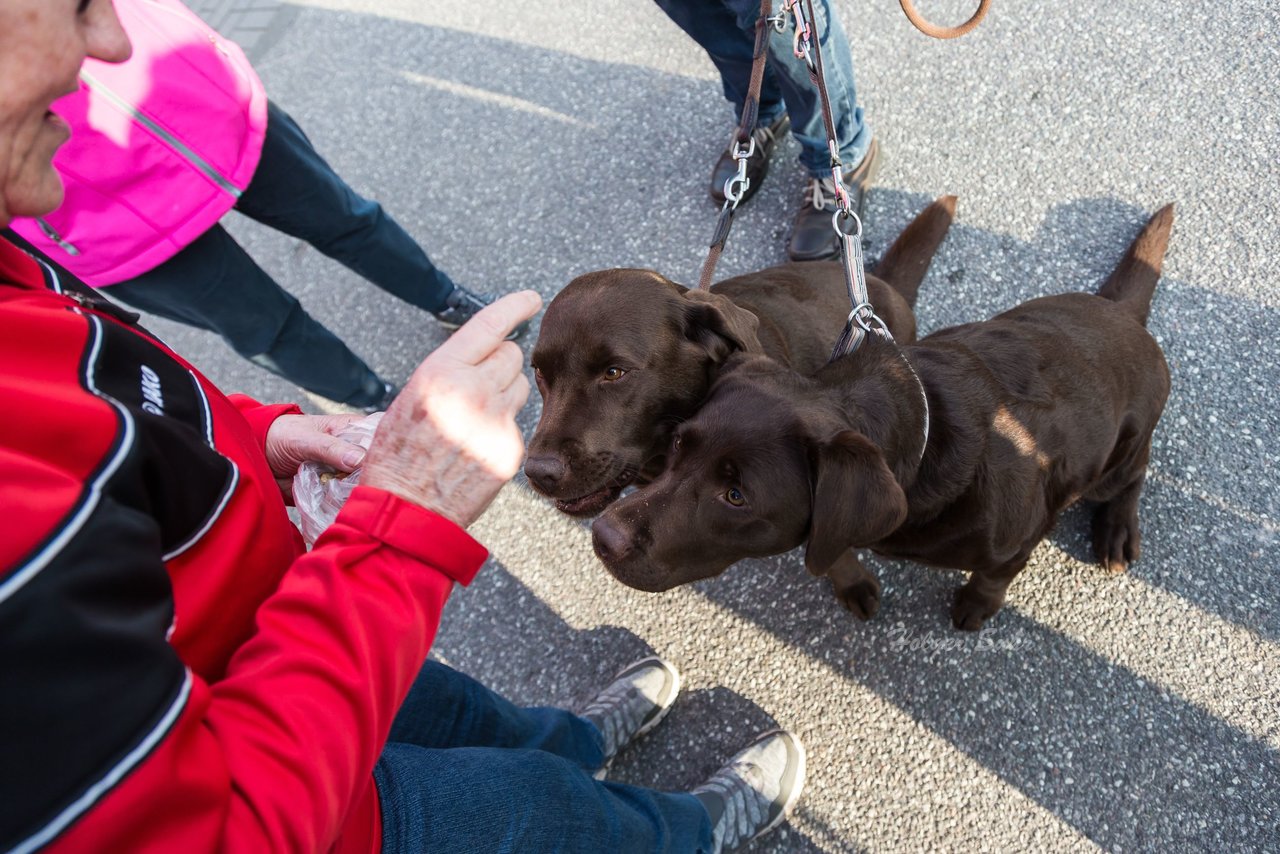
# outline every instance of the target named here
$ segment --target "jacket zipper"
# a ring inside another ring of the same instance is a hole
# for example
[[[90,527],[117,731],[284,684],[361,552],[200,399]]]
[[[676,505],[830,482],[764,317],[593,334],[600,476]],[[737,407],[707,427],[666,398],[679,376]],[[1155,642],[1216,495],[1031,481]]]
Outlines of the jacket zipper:
[[[137,107],[130,104],[88,73],[82,70],[80,74],[81,79],[92,89],[106,97],[135,121],[147,129],[176,154],[184,159],[234,198],[239,199],[243,192],[194,151],[140,111]]]
[[[37,222],[42,231],[48,239],[52,241],[68,254],[74,257],[81,254],[79,249],[64,238],[43,218],[37,218]]]

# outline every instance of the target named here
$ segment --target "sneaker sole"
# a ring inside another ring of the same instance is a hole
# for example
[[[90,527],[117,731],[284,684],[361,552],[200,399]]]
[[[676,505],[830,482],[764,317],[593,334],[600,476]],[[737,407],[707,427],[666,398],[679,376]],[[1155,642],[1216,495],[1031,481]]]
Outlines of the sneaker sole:
[[[756,840],[785,822],[791,813],[803,792],[806,780],[806,754],[803,744],[791,733],[781,729],[776,729],[760,735],[758,742],[775,735],[784,735],[794,747],[798,755],[798,762],[795,773],[795,782],[788,797],[782,804],[782,809],[778,816],[755,834],[750,840]]]
[[[513,341],[519,339],[527,332],[529,325],[527,320],[515,328],[504,340],[509,341]],[[455,331],[461,327],[461,324],[457,324],[436,318],[437,324],[442,327],[451,331]]]
[[[642,660],[641,663],[651,661],[659,664],[669,673],[672,678],[671,694],[665,706],[661,707],[655,717],[641,727],[633,737],[632,741],[646,734],[655,728],[664,719],[674,706],[674,702],[678,698],[682,685],[681,675],[674,665],[656,656]]]

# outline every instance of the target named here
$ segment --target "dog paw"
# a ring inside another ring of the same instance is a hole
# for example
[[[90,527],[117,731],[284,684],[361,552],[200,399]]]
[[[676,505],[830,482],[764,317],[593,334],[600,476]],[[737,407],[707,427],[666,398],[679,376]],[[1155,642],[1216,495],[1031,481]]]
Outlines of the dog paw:
[[[860,620],[866,621],[874,617],[880,606],[881,592],[879,582],[873,578],[869,578],[860,580],[841,590],[836,591],[836,595],[839,601]]]
[[[1118,513],[1104,505],[1095,516],[1093,522],[1093,546],[1095,557],[1108,573],[1117,574],[1125,572],[1130,563],[1138,559],[1140,552],[1140,537],[1136,513]]]
[[[963,631],[978,631],[984,626],[985,622],[999,611],[1002,603],[992,602],[991,598],[966,586],[958,590],[951,609],[951,616],[954,628]]]

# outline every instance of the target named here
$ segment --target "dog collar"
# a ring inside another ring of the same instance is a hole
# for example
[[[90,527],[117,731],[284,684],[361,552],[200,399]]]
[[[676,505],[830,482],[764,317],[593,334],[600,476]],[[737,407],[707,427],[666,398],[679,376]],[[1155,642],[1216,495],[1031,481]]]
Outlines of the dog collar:
[[[903,350],[899,347],[897,352],[915,380],[919,391],[923,409],[923,419],[922,442],[917,461],[917,465],[921,462],[927,448],[930,430],[930,409],[924,384]]]

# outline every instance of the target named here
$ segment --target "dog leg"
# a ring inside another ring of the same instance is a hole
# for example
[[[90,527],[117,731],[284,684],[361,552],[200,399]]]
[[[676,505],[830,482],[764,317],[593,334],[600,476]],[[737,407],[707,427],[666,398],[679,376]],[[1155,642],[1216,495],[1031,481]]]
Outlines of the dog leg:
[[[860,620],[867,621],[876,614],[880,605],[881,587],[880,583],[873,573],[864,566],[852,549],[847,549],[837,560],[827,572],[833,583],[833,591],[837,599]]]
[[[958,590],[951,609],[953,627],[963,631],[979,631],[987,620],[996,614],[1003,604],[1009,585],[1026,564],[1028,555],[1020,555],[1018,559],[993,570],[974,571],[966,584]]]
[[[1092,521],[1092,531],[1093,547],[1096,559],[1109,573],[1118,574],[1126,571],[1131,562],[1137,560],[1140,554],[1140,537],[1138,521],[1138,507],[1140,494],[1145,482],[1145,468],[1135,480],[1123,488],[1120,492],[1097,508]]]

